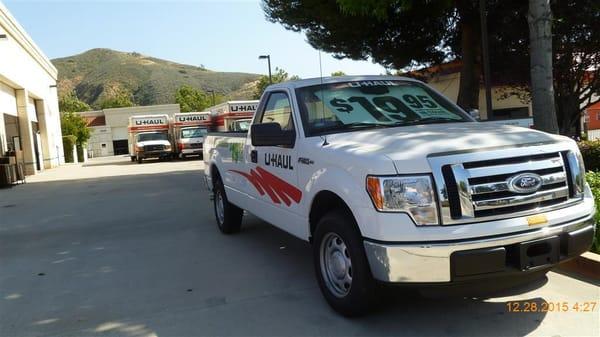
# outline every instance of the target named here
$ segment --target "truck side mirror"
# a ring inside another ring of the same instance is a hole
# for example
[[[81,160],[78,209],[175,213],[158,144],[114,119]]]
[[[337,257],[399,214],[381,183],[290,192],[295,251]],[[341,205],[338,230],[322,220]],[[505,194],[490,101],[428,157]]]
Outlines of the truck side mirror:
[[[260,124],[252,124],[250,129],[252,146],[275,146],[294,147],[296,135],[294,130],[282,130],[280,123],[262,123]]]

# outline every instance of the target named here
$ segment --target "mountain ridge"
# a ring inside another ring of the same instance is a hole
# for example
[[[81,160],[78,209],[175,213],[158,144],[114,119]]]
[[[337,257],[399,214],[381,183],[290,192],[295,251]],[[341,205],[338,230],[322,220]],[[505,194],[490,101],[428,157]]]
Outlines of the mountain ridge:
[[[94,48],[79,54],[58,58],[51,60],[58,70],[58,89],[60,97],[72,92],[76,93],[77,97],[96,109],[103,100],[113,98],[123,92],[130,93],[136,105],[147,105],[175,103],[175,92],[181,85],[188,85],[205,91],[213,90],[229,99],[250,99],[260,75],[240,72],[221,72],[209,70],[201,66],[188,65],[141,54],[136,52],[125,52],[104,48]]]

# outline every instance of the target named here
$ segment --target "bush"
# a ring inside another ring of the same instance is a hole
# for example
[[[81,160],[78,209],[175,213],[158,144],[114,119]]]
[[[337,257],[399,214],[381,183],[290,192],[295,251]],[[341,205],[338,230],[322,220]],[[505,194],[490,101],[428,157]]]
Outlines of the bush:
[[[579,147],[585,163],[586,170],[591,171],[600,171],[600,140],[594,140],[592,141],[582,141],[578,143]]]
[[[73,147],[76,143],[77,139],[77,137],[73,135],[62,136],[63,140],[63,143],[65,162],[70,163],[74,162],[73,153]]]
[[[595,204],[600,207],[600,172],[593,172],[591,171],[586,173],[586,179],[591,188],[592,192],[594,196]],[[595,217],[596,223],[596,230],[595,239],[593,244],[591,250],[596,253],[600,253],[600,225],[599,227],[600,219],[600,210],[597,210]]]

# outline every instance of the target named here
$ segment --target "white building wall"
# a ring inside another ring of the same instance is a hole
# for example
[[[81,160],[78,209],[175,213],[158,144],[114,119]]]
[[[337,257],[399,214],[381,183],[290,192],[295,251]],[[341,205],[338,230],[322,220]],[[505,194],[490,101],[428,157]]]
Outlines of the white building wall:
[[[431,86],[454,102],[457,101],[460,84],[460,73],[454,73],[446,75],[435,76],[426,83]],[[494,87],[492,90],[492,106],[494,110],[498,109],[515,108],[527,107],[528,109],[529,116],[532,116],[531,106],[530,102],[522,102],[518,97],[513,95],[503,98],[503,87]],[[482,120],[488,119],[486,104],[485,89],[482,87],[479,94],[479,109]]]
[[[6,38],[0,39],[0,114],[18,115],[20,120],[31,122],[40,120],[40,113],[44,114],[44,127],[40,128],[42,141],[45,147],[44,162],[44,167],[53,167],[64,162],[64,158],[60,125],[60,118],[56,86],[57,71],[50,61],[41,51],[9,12],[7,8],[0,1],[0,34],[6,34]],[[14,100],[14,96],[21,97],[24,101]],[[25,170],[32,174],[31,166]],[[31,149],[24,149],[26,153]],[[0,134],[4,133],[0,128]],[[30,137],[22,134],[22,137]],[[25,153],[26,158],[30,154]]]

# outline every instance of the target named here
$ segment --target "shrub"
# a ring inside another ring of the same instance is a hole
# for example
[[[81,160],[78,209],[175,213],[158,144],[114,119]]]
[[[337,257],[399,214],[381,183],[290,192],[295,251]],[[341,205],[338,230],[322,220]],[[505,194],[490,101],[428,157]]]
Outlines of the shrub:
[[[591,171],[586,173],[586,179],[591,188],[592,192],[594,196],[595,204],[600,207],[600,172],[593,172]],[[600,253],[600,225],[599,227],[600,219],[600,210],[597,210],[595,217],[596,223],[596,232],[594,242],[592,246],[591,251],[596,253]]]
[[[73,153],[73,147],[76,143],[77,139],[77,137],[73,135],[62,136],[63,140],[63,143],[65,162],[70,163],[74,162]]]
[[[578,143],[582,155],[585,163],[586,170],[591,171],[600,171],[600,140],[594,140],[592,141],[582,141]]]

